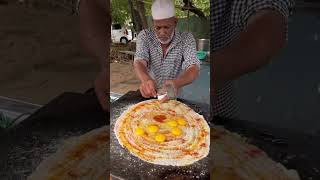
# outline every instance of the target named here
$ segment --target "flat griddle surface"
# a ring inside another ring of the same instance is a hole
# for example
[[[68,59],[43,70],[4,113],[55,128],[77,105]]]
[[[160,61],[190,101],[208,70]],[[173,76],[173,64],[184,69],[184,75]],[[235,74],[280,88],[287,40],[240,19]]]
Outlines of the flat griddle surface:
[[[102,111],[96,97],[88,95],[73,93],[64,93],[56,98],[20,124],[9,131],[0,131],[0,179],[26,179],[44,158],[54,153],[62,142],[69,137],[81,135],[89,131],[105,125],[108,118]],[[283,164],[288,168],[297,170],[302,179],[320,179],[320,137],[315,135],[308,135],[294,132],[284,129],[271,128],[252,122],[214,117],[215,124],[223,125],[226,129],[240,134],[247,138],[250,143],[256,145],[267,153],[272,159]],[[113,174],[130,179],[137,179],[137,177],[143,179],[169,179],[173,176],[178,174],[189,178],[201,173],[198,168],[193,168],[191,172],[183,168],[174,169],[176,168],[159,168],[155,173],[149,169],[141,169],[145,167],[136,164],[132,165],[140,169],[132,172],[124,172],[132,169],[127,160],[123,162],[124,156],[117,159],[118,153],[117,156],[111,156],[111,162],[110,166]],[[112,122],[123,112],[124,109],[130,105],[144,100],[137,92],[130,92],[122,97],[112,105]],[[207,118],[210,114],[207,105],[193,104],[191,102],[191,107]],[[111,150],[119,147],[112,147],[115,140],[112,127],[111,131]],[[205,170],[210,166],[206,164]],[[143,172],[138,175],[137,172]]]
[[[73,93],[64,93],[56,98],[27,119],[8,131],[1,134],[0,139],[1,140],[0,147],[1,151],[0,158],[1,162],[0,167],[0,179],[10,179],[14,180],[25,179],[30,175],[44,158],[53,154],[66,139],[70,137],[82,135],[91,130],[98,128],[107,124],[106,120],[108,117],[103,113],[95,96]]]
[[[182,167],[166,166],[157,165],[145,162],[134,156],[130,154],[128,150],[121,147],[116,138],[114,131],[114,125],[117,119],[128,107],[144,100],[139,92],[130,92],[125,95],[112,104],[111,116],[110,123],[110,136],[111,140],[110,149],[110,168],[111,174],[117,177],[128,179],[174,179],[174,177],[177,177],[185,179],[209,179],[209,156],[191,165]],[[205,117],[207,120],[209,116],[209,106],[204,104],[202,105],[184,101],[181,101],[188,105],[192,108],[197,112]]]
[[[230,119],[219,117],[213,117],[209,120],[216,125],[221,125],[232,132],[238,133],[247,139],[248,143],[255,145],[264,151],[275,161],[283,164],[286,168],[297,170],[302,180],[303,179],[320,179],[320,137],[316,135],[309,135],[297,132],[291,131],[288,129],[282,129],[252,122],[242,120]],[[180,168],[174,169],[158,167],[153,167],[148,162],[146,165],[129,155],[127,151],[123,152],[124,150],[118,143],[113,132],[113,126],[111,126],[111,150],[110,149],[111,157],[111,174],[120,177],[130,179],[148,179],[151,175],[151,179],[170,179],[170,175],[177,175],[186,179],[194,177],[198,173],[202,173],[195,168],[193,172],[181,170]],[[144,100],[138,92],[130,92],[122,97],[112,105],[111,116],[111,125],[112,125],[120,114],[131,105]],[[197,112],[204,115],[207,120],[209,116],[208,105],[195,104],[188,102],[184,102],[192,107]],[[208,169],[212,165],[205,162],[203,168]],[[214,154],[210,154],[210,157],[214,159]],[[156,168],[160,169],[154,174]],[[149,167],[152,171],[147,171]],[[141,172],[151,172],[146,174]]]

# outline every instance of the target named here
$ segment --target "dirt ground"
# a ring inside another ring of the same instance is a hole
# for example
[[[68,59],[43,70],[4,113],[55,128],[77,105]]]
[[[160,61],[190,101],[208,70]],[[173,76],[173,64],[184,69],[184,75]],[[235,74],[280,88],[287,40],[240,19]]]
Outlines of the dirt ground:
[[[55,9],[39,9],[27,8],[14,4],[0,6],[0,15],[1,19],[0,34],[0,86],[0,95],[25,101],[40,104],[44,104],[65,91],[83,92],[91,87],[98,70],[98,63],[85,55],[79,44],[78,21],[78,17],[63,11],[55,11]]]
[[[110,91],[113,92],[123,94],[129,91],[135,91],[139,89],[140,82],[139,81],[136,76],[134,72],[133,65],[133,61],[132,56],[127,55],[119,52],[120,51],[135,51],[135,45],[134,43],[130,43],[127,45],[118,45],[114,44],[111,46],[110,53],[111,62],[110,67],[110,76],[111,74],[110,83]]]
[[[123,63],[115,63],[115,62],[110,64],[110,72],[111,76],[110,83],[110,91],[118,93],[123,94],[129,91],[134,91],[139,89],[139,81],[136,77],[134,73],[133,67],[131,62]]]
[[[76,92],[83,92],[91,87],[99,68],[97,61],[85,55],[79,41],[78,16],[66,11],[47,8],[26,8],[14,3],[7,5],[0,5],[0,15],[1,19],[0,34],[0,96],[4,96],[38,104],[45,104],[60,94],[67,91]],[[130,63],[117,63],[111,63],[111,92],[124,93],[130,90],[136,90],[138,86]]]

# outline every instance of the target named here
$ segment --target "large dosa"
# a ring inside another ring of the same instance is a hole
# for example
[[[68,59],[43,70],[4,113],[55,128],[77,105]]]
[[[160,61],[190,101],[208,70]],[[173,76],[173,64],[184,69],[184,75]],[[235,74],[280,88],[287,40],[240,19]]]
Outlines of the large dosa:
[[[108,157],[109,153],[109,127],[105,126],[91,131],[81,136],[68,139],[63,145],[57,152],[40,163],[36,170],[28,177],[28,180],[71,180],[78,179],[76,180],[86,179],[105,180],[109,175]]]
[[[211,157],[210,159],[212,168],[211,173],[211,180],[247,180],[251,179],[258,180],[300,180],[298,173],[294,170],[290,170],[286,169],[283,165],[272,160],[267,154],[257,147],[249,144],[244,140],[246,139],[235,133],[232,133],[221,127],[212,127],[211,130]]]
[[[120,145],[129,150],[130,153],[139,158],[147,162],[160,165],[185,166],[200,160],[207,156],[209,152],[210,142],[210,129],[204,118],[186,105],[178,101],[172,100],[165,103],[161,103],[157,100],[147,100],[134,105],[129,108],[118,118],[115,124],[114,131]]]

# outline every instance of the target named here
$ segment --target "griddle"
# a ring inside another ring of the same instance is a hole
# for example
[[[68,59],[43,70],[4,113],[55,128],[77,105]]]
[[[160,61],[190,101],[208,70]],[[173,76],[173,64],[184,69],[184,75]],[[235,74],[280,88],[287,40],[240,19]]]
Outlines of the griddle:
[[[183,179],[210,179],[209,164],[209,156],[191,165],[187,166],[178,167],[170,166],[165,166],[157,165],[143,161],[136,157],[130,154],[128,150],[121,147],[116,138],[114,131],[114,125],[118,117],[130,106],[139,102],[146,100],[142,97],[138,91],[131,91],[114,102],[111,107],[110,130],[110,136],[111,140],[110,145],[110,174],[114,177],[132,180],[139,179],[172,179],[176,178]],[[205,117],[205,119],[209,119],[210,112],[209,105],[196,103],[179,99],[177,99],[193,108],[194,110]]]
[[[27,119],[22,122],[13,128],[8,130],[0,129],[0,179],[12,180],[26,179],[44,158],[55,152],[62,141],[72,136],[80,135],[106,124],[106,116],[108,120],[108,114],[103,113],[95,96],[75,93],[63,93],[48,104],[41,108]],[[317,135],[311,135],[295,132],[285,129],[272,128],[262,124],[241,120],[228,119],[219,117],[214,117],[214,123],[220,125],[233,132],[237,132],[247,138],[249,142],[256,145],[263,150],[273,159],[283,164],[288,168],[297,169],[302,179],[311,179],[316,180],[320,179],[320,137]],[[112,105],[112,114],[122,113],[124,107],[132,103],[143,100],[138,92],[130,92],[122,97]],[[137,175],[143,179],[169,179],[176,174],[180,175],[184,175],[189,178],[198,173],[196,170],[192,172],[184,171],[184,169],[167,169],[159,173],[150,175],[160,175],[153,178],[145,174]],[[121,162],[111,156],[111,169],[113,174],[122,176],[120,169],[126,169],[126,163],[123,167],[117,164]],[[209,117],[208,105],[194,104],[186,102],[192,105],[195,109],[206,117]],[[128,177],[125,172],[127,179],[136,179],[137,176]],[[145,171],[141,169],[141,172]]]
[[[86,94],[72,93],[64,93],[57,97],[16,126],[5,131],[0,131],[0,148],[1,152],[0,157],[0,179],[13,180],[26,179],[35,169],[44,158],[49,156],[54,153],[64,140],[72,136],[76,136],[81,135],[89,131],[100,127],[106,125],[107,114],[103,112],[95,96]]]
[[[280,129],[275,127],[271,127],[267,125],[249,121],[236,119],[230,119],[222,117],[211,117],[207,105],[194,103],[181,100],[183,102],[191,106],[197,112],[204,115],[206,119],[210,119],[209,123],[212,127],[212,124],[223,126],[232,132],[238,133],[247,139],[248,143],[253,144],[265,151],[272,159],[282,164],[289,169],[296,169],[303,180],[316,180],[320,179],[320,136],[315,134],[314,135],[306,134],[299,132],[295,132],[288,129]],[[111,143],[110,157],[111,165],[110,169],[113,176],[128,179],[168,179],[175,175],[184,177],[184,179],[192,178],[199,172],[196,170],[192,172],[181,169],[161,168],[156,174],[153,166],[149,164],[143,164],[135,158],[131,159],[127,152],[122,149],[121,150],[113,132],[113,126],[111,126]],[[141,96],[139,92],[129,92],[112,104],[111,115],[111,125],[112,125],[122,112],[130,105],[145,100]],[[131,167],[132,162],[128,162],[133,160],[133,164],[139,162],[139,165],[135,164]],[[208,169],[210,165],[206,164]],[[142,172],[148,172],[145,174]]]

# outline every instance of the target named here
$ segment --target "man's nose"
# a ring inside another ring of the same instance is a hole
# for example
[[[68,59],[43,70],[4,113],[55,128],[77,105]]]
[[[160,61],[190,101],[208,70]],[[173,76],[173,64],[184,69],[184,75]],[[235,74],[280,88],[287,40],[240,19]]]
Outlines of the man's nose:
[[[166,30],[163,28],[162,27],[159,31],[159,34],[162,35],[166,35]]]

